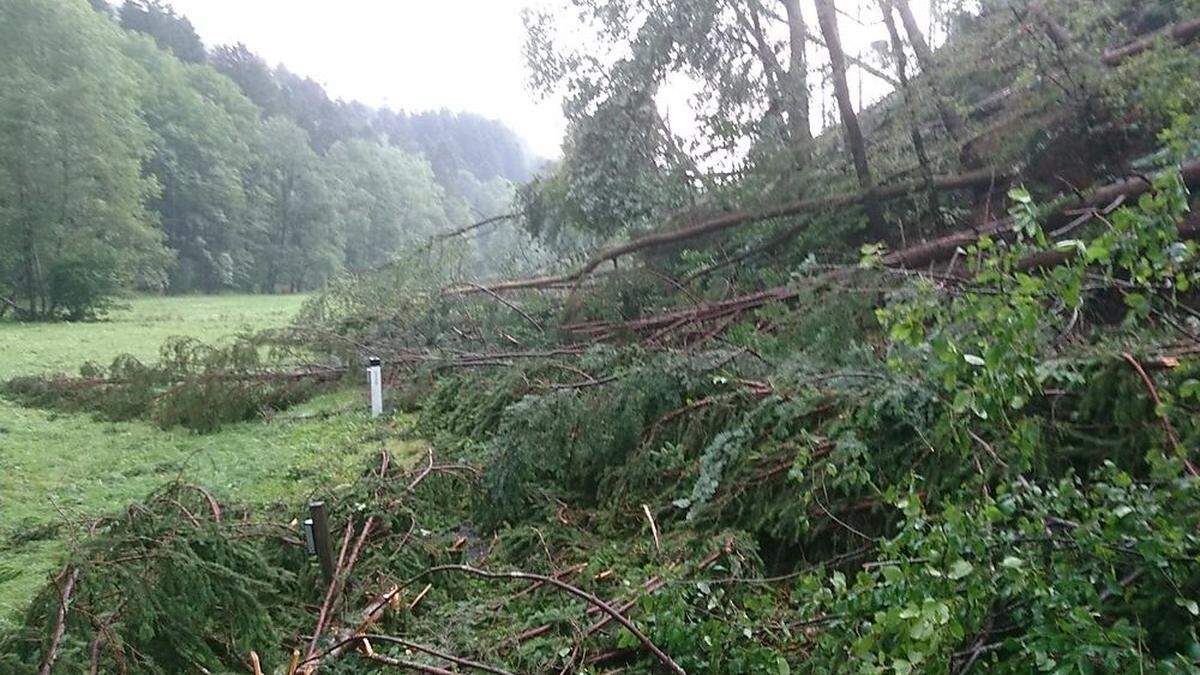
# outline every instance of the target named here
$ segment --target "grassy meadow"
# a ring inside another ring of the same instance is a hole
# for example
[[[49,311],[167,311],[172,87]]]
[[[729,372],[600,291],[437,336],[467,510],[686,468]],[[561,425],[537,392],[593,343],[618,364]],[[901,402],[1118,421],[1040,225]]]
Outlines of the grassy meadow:
[[[169,297],[141,296],[123,301],[101,321],[72,323],[20,323],[12,321],[0,321],[0,379],[21,375],[59,372],[73,374],[84,362],[93,361],[106,366],[117,355],[127,353],[147,361],[154,361],[162,343],[169,337],[184,335],[208,342],[218,341],[241,332],[285,325],[298,310],[307,295],[218,295]]]
[[[56,568],[83,520],[121,510],[168,482],[179,479],[207,486],[218,498],[265,506],[276,504],[300,506],[311,493],[354,480],[366,460],[385,444],[383,430],[361,413],[361,391],[345,390],[321,396],[268,420],[231,424],[212,434],[200,435],[181,429],[164,430],[141,422],[107,422],[94,417],[23,408],[0,398],[0,627],[12,620]],[[42,372],[73,372],[87,359],[105,363],[124,351],[152,362],[163,339],[184,334],[212,342],[240,332],[285,324],[303,302],[301,296],[216,296],[135,299],[104,322],[69,324],[23,324],[0,322],[0,379]],[[399,456],[417,448],[399,446],[388,448]]]

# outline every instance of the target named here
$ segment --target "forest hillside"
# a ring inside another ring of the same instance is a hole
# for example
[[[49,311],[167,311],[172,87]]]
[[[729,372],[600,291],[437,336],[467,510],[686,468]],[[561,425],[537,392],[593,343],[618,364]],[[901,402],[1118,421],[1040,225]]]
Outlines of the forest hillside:
[[[115,294],[129,290],[178,293],[231,291],[294,292],[310,290],[343,273],[365,271],[381,265],[402,249],[478,214],[508,208],[514,185],[531,177],[535,162],[519,138],[497,121],[447,111],[414,113],[374,109],[354,101],[332,100],[319,83],[268,63],[243,44],[205,47],[188,20],[158,0],[132,0],[115,8],[103,3],[11,1],[0,6],[0,84],[8,94],[0,102],[0,236],[9,244],[0,251],[0,314],[24,320],[81,319],[99,315]],[[483,246],[475,258],[483,269],[494,263]]]

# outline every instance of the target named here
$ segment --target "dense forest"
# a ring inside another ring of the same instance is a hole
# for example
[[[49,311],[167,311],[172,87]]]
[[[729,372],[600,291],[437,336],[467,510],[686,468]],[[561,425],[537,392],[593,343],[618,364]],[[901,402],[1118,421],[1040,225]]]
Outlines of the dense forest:
[[[4,384],[5,395],[31,406],[210,432],[234,421],[266,419],[342,378],[359,389],[369,357],[382,358],[390,411],[374,422],[358,406],[329,415],[362,415],[379,453],[355,484],[312,488],[328,503],[332,537],[324,574],[304,550],[302,504],[258,512],[194,485],[174,483],[121,513],[81,524],[79,541],[0,650],[0,668],[123,671],[614,673],[1200,673],[1200,227],[1193,192],[1200,182],[1200,1],[1179,0],[557,0],[525,13],[530,81],[537,93],[561,93],[569,125],[562,158],[521,183],[512,200],[521,234],[555,255],[531,261],[520,246],[503,246],[493,269],[460,264],[498,221],[425,222],[382,269],[347,237],[276,259],[251,265],[255,286],[325,284],[289,329],[265,332],[228,347],[169,344],[157,365],[126,358],[67,377],[18,378]],[[48,98],[16,118],[96,125],[66,178],[80,187],[61,200],[63,162],[28,168],[39,207],[67,211],[38,222],[78,223],[78,209],[95,208],[115,265],[148,278],[172,269],[148,213],[169,195],[170,171],[154,179],[153,125],[132,114],[138,91],[169,112],[169,95],[147,95],[134,70],[127,80],[47,90],[37,75],[18,85]],[[337,125],[255,113],[287,100],[288,76],[227,65],[254,61],[235,49],[203,57],[253,93],[257,139],[308,138],[310,144],[268,141],[247,153],[251,186],[304,200],[273,200],[248,241],[289,242],[324,231],[317,166],[388,167],[411,181],[415,165],[449,194],[451,166],[413,158],[420,141],[394,149],[324,135]],[[50,42],[90,63],[152,62],[200,78],[224,111],[246,100],[206,70],[193,71],[101,20],[32,0],[5,0],[6,11],[43,31],[75,30],[34,40],[4,17],[0,46],[26,59]],[[373,228],[371,181],[355,182],[367,192],[341,196],[360,234]],[[421,139],[435,119],[378,114],[372,124]],[[686,83],[691,126],[683,134],[663,101]],[[429,442],[416,457],[393,454],[396,438]],[[512,168],[463,151],[462,163]],[[5,136],[31,145],[43,137],[28,130]]]
[[[12,1],[0,5],[0,86],[6,93],[0,102],[0,217],[0,296],[3,310],[29,319],[90,317],[117,291],[135,289],[176,293],[233,289],[262,292],[312,290],[338,274],[377,268],[407,244],[423,240],[449,226],[508,210],[513,184],[530,178],[534,161],[518,138],[497,121],[446,111],[410,114],[331,99],[319,83],[267,63],[243,44],[206,49],[188,20],[158,0],[134,0],[114,9],[103,3]]]

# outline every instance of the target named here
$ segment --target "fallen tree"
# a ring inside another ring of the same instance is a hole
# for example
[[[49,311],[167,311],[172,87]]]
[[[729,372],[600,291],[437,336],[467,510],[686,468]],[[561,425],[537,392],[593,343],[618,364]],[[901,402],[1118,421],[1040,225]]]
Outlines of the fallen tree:
[[[1003,235],[1012,231],[1012,222],[1008,218],[994,221],[984,226],[960,231],[885,255],[882,260],[886,266],[900,268],[917,268],[952,257],[958,250],[973,243],[983,236]],[[1103,208],[1119,200],[1126,201],[1134,199],[1150,190],[1152,186],[1152,177],[1134,177],[1107,184],[1058,203],[1053,212],[1047,216],[1047,229],[1053,231],[1068,225],[1071,221],[1093,210]],[[1193,187],[1200,185],[1200,160],[1191,160],[1181,165],[1180,171],[1186,185]]]
[[[458,286],[445,290],[447,294],[465,295],[489,291],[498,292],[525,289],[539,289],[560,287],[574,283],[588,275],[606,262],[613,261],[630,254],[676,244],[741,226],[787,216],[792,216],[858,205],[873,200],[882,201],[898,199],[922,192],[930,188],[930,184],[922,179],[878,187],[871,192],[856,192],[799,200],[760,210],[732,212],[678,229],[655,233],[603,249],[594,255],[579,269],[569,273],[478,285]],[[932,188],[941,191],[952,191],[992,186],[1007,179],[1011,173],[1001,169],[989,168],[956,175],[936,177],[932,182]]]
[[[1181,45],[1186,44],[1200,36],[1200,17],[1167,26],[1150,34],[1137,39],[1120,47],[1108,50],[1102,55],[1102,62],[1109,66],[1115,66],[1127,60],[1152,48],[1161,41],[1172,41]]]
[[[566,288],[589,275],[603,264],[631,254],[672,245],[766,220],[902,198],[930,189],[937,191],[951,191],[993,188],[1012,177],[1012,172],[996,168],[985,168],[956,175],[935,177],[931,184],[921,180],[903,182],[878,187],[873,190],[798,200],[754,211],[735,211],[680,228],[646,235],[630,241],[605,248],[592,255],[579,269],[561,274],[503,281],[477,286],[457,286],[447,289],[445,293],[464,295],[488,291],[499,292],[528,289]],[[1115,66],[1136,55],[1144,52],[1165,38],[1184,45],[1200,36],[1200,19],[1192,19],[1171,25],[1119,47],[1106,51],[1101,60],[1104,65]],[[984,98],[972,115],[987,114],[1003,105],[1003,101],[1013,93],[1011,87]],[[771,245],[776,245],[797,235],[805,228],[798,224],[772,239]],[[978,228],[982,233],[997,223],[993,223]],[[947,242],[959,235],[946,236]]]

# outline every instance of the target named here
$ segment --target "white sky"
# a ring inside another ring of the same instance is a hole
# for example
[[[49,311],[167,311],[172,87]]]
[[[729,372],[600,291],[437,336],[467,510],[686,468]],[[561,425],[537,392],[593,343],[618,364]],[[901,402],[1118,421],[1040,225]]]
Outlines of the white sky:
[[[557,158],[565,124],[558,99],[541,101],[529,90],[522,48],[525,36],[520,11],[535,0],[265,0],[169,0],[176,10],[190,18],[207,46],[243,42],[273,65],[283,63],[289,70],[322,83],[332,96],[410,111],[445,108],[455,111],[469,111],[502,121],[524,138],[537,155]],[[854,55],[885,35],[876,12],[863,11],[864,27],[842,16],[840,26],[846,51]],[[681,91],[680,100],[660,102],[670,110],[674,130],[686,133],[686,97]],[[867,102],[887,92],[869,75],[864,78],[864,98]],[[911,4],[923,20],[929,0],[916,0]],[[803,4],[812,29],[816,29],[810,3]],[[851,88],[856,88],[857,69],[851,68]],[[853,14],[854,1],[839,4]],[[810,59],[817,51],[810,45]]]

